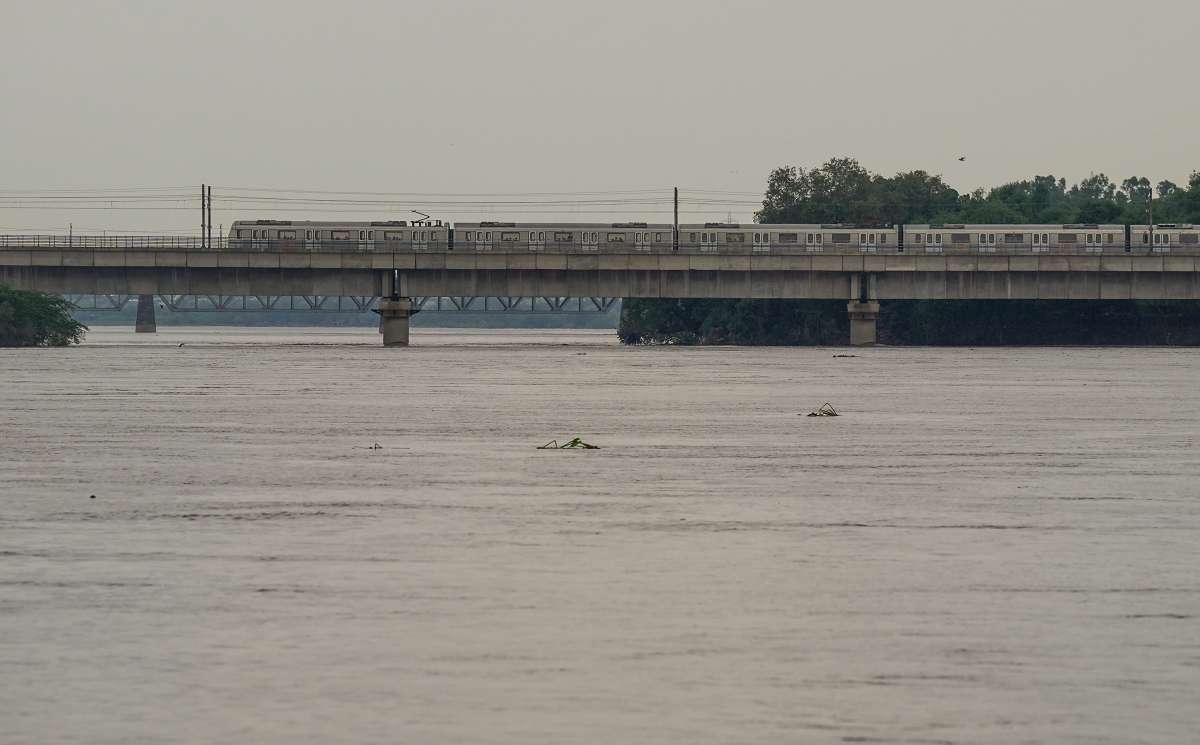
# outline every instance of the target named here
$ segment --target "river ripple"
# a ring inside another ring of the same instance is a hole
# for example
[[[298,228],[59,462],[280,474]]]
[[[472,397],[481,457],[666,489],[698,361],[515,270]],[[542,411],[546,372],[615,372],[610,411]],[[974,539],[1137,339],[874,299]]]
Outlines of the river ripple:
[[[1200,349],[809,349],[621,348],[610,333],[414,331],[411,349],[381,349],[372,331],[167,329],[154,336],[98,328],[79,349],[0,351],[0,741],[7,743],[810,743],[1189,743],[1200,729]],[[547,453],[534,446],[579,434],[603,450]],[[844,413],[837,419],[800,416],[828,400]]]

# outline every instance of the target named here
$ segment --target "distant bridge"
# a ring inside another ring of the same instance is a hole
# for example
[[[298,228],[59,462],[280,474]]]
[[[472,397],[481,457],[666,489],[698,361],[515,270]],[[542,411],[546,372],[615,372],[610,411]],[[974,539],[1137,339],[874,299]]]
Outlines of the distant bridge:
[[[209,312],[232,311],[263,312],[325,312],[364,313],[375,309],[380,298],[372,296],[305,295],[301,296],[259,295],[194,295],[74,294],[68,293],[63,296],[79,309],[95,311],[120,311],[140,298],[156,298],[161,306],[173,312]],[[411,298],[413,312],[468,312],[546,314],[599,314],[611,312],[620,298],[600,297],[575,298],[567,297],[492,297],[482,296],[441,297],[420,296]]]
[[[469,298],[533,298],[609,302],[616,298],[716,298],[841,299],[848,303],[852,344],[873,344],[880,300],[898,299],[1200,299],[1200,256],[1188,254],[1092,250],[1061,247],[1054,254],[998,245],[985,253],[947,247],[944,253],[900,253],[898,247],[804,246],[681,245],[677,248],[641,245],[609,246],[602,251],[586,246],[451,248],[447,246],[367,248],[356,242],[327,241],[308,244],[262,241],[246,246],[217,241],[207,248],[202,239],[149,236],[0,236],[0,282],[16,287],[66,295],[114,296],[155,295],[161,297],[230,298],[348,298],[351,305],[369,298],[380,313],[385,345],[407,345],[409,316],[435,298],[470,306]]]

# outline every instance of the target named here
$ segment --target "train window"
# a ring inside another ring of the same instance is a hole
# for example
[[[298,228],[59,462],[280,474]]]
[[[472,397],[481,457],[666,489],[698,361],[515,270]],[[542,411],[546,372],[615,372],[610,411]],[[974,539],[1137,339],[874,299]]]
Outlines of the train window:
[[[490,242],[492,238],[492,235],[490,231],[485,232],[485,241]]]
[[[701,233],[701,242],[705,244],[707,244],[708,240],[708,235],[706,232],[702,232],[704,233]]]
[[[696,239],[696,233],[692,232],[694,233],[690,233],[690,235],[689,242],[694,243],[695,243]]]
[[[864,234],[860,234],[859,240],[859,244],[862,245],[866,245],[867,241],[866,235]]]
[[[1149,243],[1148,242],[1148,240],[1147,233],[1144,232],[1142,235],[1142,240],[1143,244]]]
[[[1111,244],[1115,243],[1115,238],[1114,234],[1110,233],[1106,234],[1106,243]]]
[[[569,232],[554,232],[554,240],[557,242],[573,242],[573,233]]]
[[[996,234],[989,234],[989,244],[994,245],[996,242]]]
[[[818,233],[817,235],[816,233],[816,241],[817,245],[821,245],[823,242],[823,234]]]
[[[1049,245],[1049,237],[1048,233],[1043,233],[1042,236],[1042,241],[1043,245]]]
[[[778,236],[778,242],[783,243],[789,243],[793,244],[798,243],[798,233],[780,233]]]
[[[727,233],[725,236],[725,243],[744,243],[745,235],[740,233]],[[714,243],[716,238],[715,232],[713,235]]]
[[[812,233],[808,233],[806,237],[806,243],[810,245],[814,243],[814,234]]]
[[[607,234],[607,242],[614,243],[618,243],[625,242],[625,233],[611,232]]]
[[[875,238],[876,238],[875,234],[869,234],[868,237],[868,244],[870,245],[874,245],[875,243]]]
[[[1035,233],[1034,235],[1033,233],[1033,245],[1040,245],[1040,234]]]
[[[540,241],[544,241],[545,239],[545,235],[544,231],[539,231],[539,236],[538,240]]]
[[[759,233],[754,233],[753,238],[754,243],[761,243],[761,234]]]
[[[468,242],[473,240],[473,233],[472,231],[468,231],[467,233],[466,231],[466,239]]]
[[[661,243],[662,241],[662,233],[655,233],[654,242],[657,243]]]
[[[935,243],[939,245],[942,243],[942,236],[939,232],[939,234],[935,234]]]
[[[881,246],[886,244],[887,235],[885,234],[880,234],[878,237],[878,242]]]
[[[985,245],[986,245],[987,241],[987,237],[986,234],[980,234],[979,236],[979,240],[980,244]]]
[[[313,236],[313,231],[309,230],[307,231],[306,232],[306,239],[311,240]]]

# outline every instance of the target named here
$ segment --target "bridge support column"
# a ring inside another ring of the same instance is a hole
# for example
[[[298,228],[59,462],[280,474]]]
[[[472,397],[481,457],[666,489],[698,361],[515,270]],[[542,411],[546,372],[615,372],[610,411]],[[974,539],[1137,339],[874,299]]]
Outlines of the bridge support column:
[[[154,295],[143,294],[138,296],[135,326],[135,333],[156,333],[156,319],[154,303]]]
[[[390,298],[386,297],[379,300],[378,307],[380,318],[380,328],[383,335],[383,343],[384,347],[395,346],[409,346],[409,335],[410,317],[412,313],[412,304],[410,298]]]
[[[880,306],[877,301],[855,301],[848,302],[848,310],[850,321],[850,346],[871,346],[875,344],[877,339],[877,319],[879,314]]]

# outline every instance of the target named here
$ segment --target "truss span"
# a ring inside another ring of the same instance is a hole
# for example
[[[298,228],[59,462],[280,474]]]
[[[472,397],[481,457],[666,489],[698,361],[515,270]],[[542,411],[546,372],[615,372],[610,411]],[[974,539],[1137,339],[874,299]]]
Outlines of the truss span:
[[[299,296],[269,295],[155,295],[155,301],[161,308],[175,312],[322,312],[365,313],[376,309],[379,298],[368,296],[303,295]],[[443,297],[420,296],[411,298],[413,311],[430,312],[528,313],[535,314],[581,314],[610,312],[619,302],[619,298],[606,297],[452,296]],[[99,311],[120,311],[130,304],[136,304],[138,296],[130,294],[66,294],[65,298],[80,310]]]

